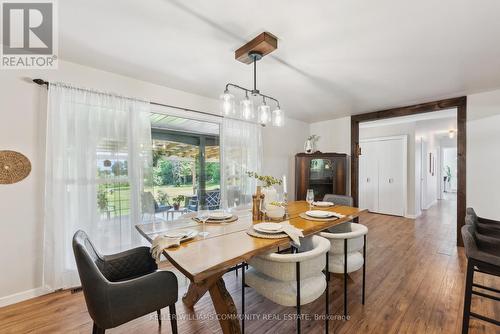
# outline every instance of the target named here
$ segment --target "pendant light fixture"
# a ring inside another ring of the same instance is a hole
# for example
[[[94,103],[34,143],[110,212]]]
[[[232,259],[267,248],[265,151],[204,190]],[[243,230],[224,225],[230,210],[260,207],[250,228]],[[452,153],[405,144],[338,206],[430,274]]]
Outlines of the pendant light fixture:
[[[224,92],[221,96],[221,112],[224,116],[235,117],[240,117],[245,120],[250,121],[254,121],[256,117],[254,107],[254,103],[251,97],[262,97],[262,102],[257,109],[257,119],[260,124],[265,125],[269,123],[277,127],[284,127],[284,113],[280,106],[279,101],[273,97],[263,94],[257,89],[256,82],[256,67],[257,61],[261,60],[266,55],[277,49],[277,38],[270,33],[264,32],[252,40],[235,51],[235,58],[240,61],[246,64],[253,64],[253,82],[254,84],[253,89],[248,89],[238,85],[231,83],[226,84]],[[239,102],[239,115],[236,115],[235,104],[235,96],[229,90],[229,88],[234,88],[245,92],[245,98]],[[271,106],[267,104],[267,100],[271,100],[276,104],[275,108],[271,113]]]

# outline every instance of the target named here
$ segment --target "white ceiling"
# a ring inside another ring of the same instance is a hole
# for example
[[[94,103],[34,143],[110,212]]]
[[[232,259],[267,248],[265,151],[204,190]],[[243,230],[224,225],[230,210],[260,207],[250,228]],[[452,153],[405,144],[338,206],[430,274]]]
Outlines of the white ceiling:
[[[218,97],[228,81],[251,87],[252,68],[234,60],[234,50],[262,31],[268,31],[279,37],[279,49],[258,63],[258,89],[277,98],[290,117],[310,122],[488,90],[500,87],[500,0],[422,0],[418,1],[384,0],[375,1],[347,0],[288,1],[156,0],[141,1],[59,0],[60,54],[63,59],[214,98]]]

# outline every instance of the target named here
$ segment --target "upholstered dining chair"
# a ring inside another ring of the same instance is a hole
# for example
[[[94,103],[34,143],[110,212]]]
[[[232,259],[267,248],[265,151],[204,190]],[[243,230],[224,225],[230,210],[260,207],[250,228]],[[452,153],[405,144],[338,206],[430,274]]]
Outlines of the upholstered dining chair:
[[[475,225],[477,233],[496,238],[500,238],[500,221],[493,220],[480,217],[476,214],[474,208],[467,208],[466,212],[466,216],[465,220],[466,224]]]
[[[345,222],[320,233],[321,236],[328,239],[331,243],[331,247],[329,251],[329,273],[343,274],[344,282],[344,315],[347,316],[347,277],[349,273],[356,271],[362,268],[363,272],[362,287],[362,303],[364,306],[365,300],[366,261],[366,236],[369,230],[366,226],[357,223]]]
[[[297,332],[300,333],[301,327],[301,306],[312,302],[320,297],[326,290],[325,299],[326,303],[325,310],[326,315],[325,320],[326,331],[328,334],[328,298],[329,294],[327,280],[329,276],[326,271],[328,264],[328,251],[331,244],[326,239],[316,235],[309,238],[304,239],[301,247],[291,254],[273,253],[257,256],[248,261],[249,267],[248,271],[242,270],[242,329],[244,333],[244,303],[245,285],[252,287],[255,291],[279,305],[286,306],[295,306],[297,314]]]
[[[353,198],[349,196],[332,194],[326,194],[323,199],[323,201],[328,202],[332,202],[337,205],[349,206],[353,207]]]
[[[472,294],[489,299],[499,301],[499,297],[490,294],[489,291],[499,295],[500,290],[482,285],[474,282],[474,272],[480,272],[484,274],[500,277],[500,243],[498,238],[489,237],[482,234],[477,233],[477,226],[474,224],[467,224],[462,227],[461,231],[464,244],[467,261],[466,281],[464,299],[462,334],[468,334],[469,326],[470,316],[500,326],[500,320],[494,319],[472,312],[471,311],[471,300]],[[473,290],[474,287],[483,291]]]
[[[177,334],[175,303],[178,298],[178,285],[176,276],[170,271],[157,271],[157,265],[151,256],[149,247],[140,247],[112,255],[101,255],[95,248],[84,231],[79,230],[73,236],[73,249],[88,311],[94,323],[92,332],[97,334],[104,333],[106,329],[113,328],[139,317],[157,311],[159,324],[161,327],[161,309],[169,305],[172,332]]]

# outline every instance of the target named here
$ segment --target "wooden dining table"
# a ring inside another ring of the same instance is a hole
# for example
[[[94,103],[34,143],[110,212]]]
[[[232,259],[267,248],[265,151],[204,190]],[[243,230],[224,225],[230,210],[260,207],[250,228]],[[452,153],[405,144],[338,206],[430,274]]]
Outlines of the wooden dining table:
[[[204,230],[209,233],[206,237],[199,236],[182,243],[177,247],[165,249],[163,253],[172,264],[190,280],[189,288],[183,298],[185,305],[191,308],[196,304],[205,293],[209,292],[219,320],[223,333],[240,333],[241,330],[236,306],[224,283],[223,276],[229,269],[246,262],[254,256],[260,254],[265,253],[290,244],[290,238],[272,239],[259,238],[248,235],[246,231],[254,224],[261,222],[252,220],[251,212],[238,212],[239,219],[233,223],[202,224],[190,219],[183,219],[172,222],[157,222],[137,225],[135,229],[150,242],[157,236],[167,231],[190,228],[200,231]],[[336,212],[346,216],[333,221],[315,221],[302,218],[300,214],[309,210],[309,204],[303,201],[288,202],[288,220],[290,224],[303,231],[304,236],[309,236],[334,226],[358,217],[364,211],[354,207],[336,205],[331,207],[317,209]]]

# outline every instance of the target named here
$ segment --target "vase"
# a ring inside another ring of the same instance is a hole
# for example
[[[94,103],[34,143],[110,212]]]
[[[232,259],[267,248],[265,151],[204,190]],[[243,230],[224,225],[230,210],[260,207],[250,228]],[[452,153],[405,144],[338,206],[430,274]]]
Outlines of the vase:
[[[305,144],[304,145],[304,152],[307,154],[312,154],[314,151],[314,143],[310,140],[306,140]]]
[[[277,190],[272,186],[268,186],[270,187],[262,187],[261,191],[264,196],[264,207],[267,207],[267,203],[268,204],[272,202],[276,202],[278,199],[278,195]]]

